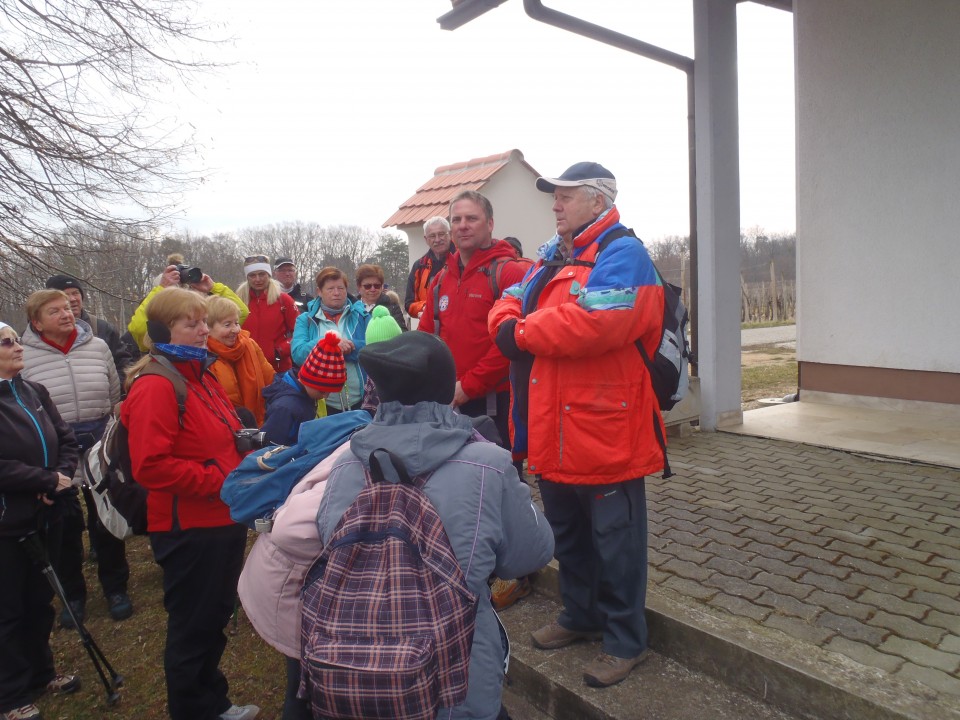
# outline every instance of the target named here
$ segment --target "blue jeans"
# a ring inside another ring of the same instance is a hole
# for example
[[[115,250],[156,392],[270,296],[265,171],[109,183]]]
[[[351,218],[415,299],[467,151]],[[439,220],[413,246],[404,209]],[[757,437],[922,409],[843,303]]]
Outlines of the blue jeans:
[[[603,631],[603,652],[618,657],[634,657],[648,648],[648,632],[645,614],[645,599],[647,579],[647,517],[644,478],[603,485],[573,485],[541,479],[539,483],[545,515],[552,527],[555,539],[555,555],[559,564],[560,591],[564,608],[559,619],[560,626],[576,631]]]

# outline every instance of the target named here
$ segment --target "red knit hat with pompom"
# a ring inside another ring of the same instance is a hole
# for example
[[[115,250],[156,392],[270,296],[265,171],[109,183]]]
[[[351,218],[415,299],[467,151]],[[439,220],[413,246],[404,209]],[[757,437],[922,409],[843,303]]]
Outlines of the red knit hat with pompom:
[[[340,339],[336,333],[331,331],[327,333],[312,350],[299,371],[298,378],[301,383],[319,392],[332,393],[339,393],[346,381],[346,368],[343,354],[340,348]]]

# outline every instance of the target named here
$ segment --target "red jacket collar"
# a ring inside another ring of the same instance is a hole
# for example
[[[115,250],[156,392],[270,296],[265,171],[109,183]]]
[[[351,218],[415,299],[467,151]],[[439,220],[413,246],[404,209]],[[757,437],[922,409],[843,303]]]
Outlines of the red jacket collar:
[[[613,205],[610,209],[590,223],[579,229],[574,238],[574,246],[575,250],[581,249],[596,240],[614,225],[619,223],[620,218],[618,209]]]

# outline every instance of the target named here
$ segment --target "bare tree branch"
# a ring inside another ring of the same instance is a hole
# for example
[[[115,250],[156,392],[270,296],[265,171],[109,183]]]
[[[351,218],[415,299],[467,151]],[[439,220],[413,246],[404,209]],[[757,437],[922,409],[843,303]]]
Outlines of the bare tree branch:
[[[198,56],[199,49],[213,44],[204,37],[210,28],[194,21],[197,3],[178,0],[0,0],[0,244],[6,256],[46,263],[50,259],[33,253],[38,239],[68,251],[77,249],[75,236],[61,231],[76,226],[98,226],[120,236],[142,237],[144,231],[174,214],[179,194],[199,178],[179,167],[179,162],[193,147],[189,130],[162,104],[175,86],[184,85],[193,73],[215,67]]]

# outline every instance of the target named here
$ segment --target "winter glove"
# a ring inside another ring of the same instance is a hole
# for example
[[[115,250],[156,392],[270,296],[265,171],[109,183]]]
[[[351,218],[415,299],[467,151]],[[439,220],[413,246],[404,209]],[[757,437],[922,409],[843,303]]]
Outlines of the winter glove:
[[[511,361],[517,361],[525,354],[519,349],[515,340],[515,328],[517,324],[517,319],[511,318],[502,323],[498,329],[495,341],[502,354]]]

